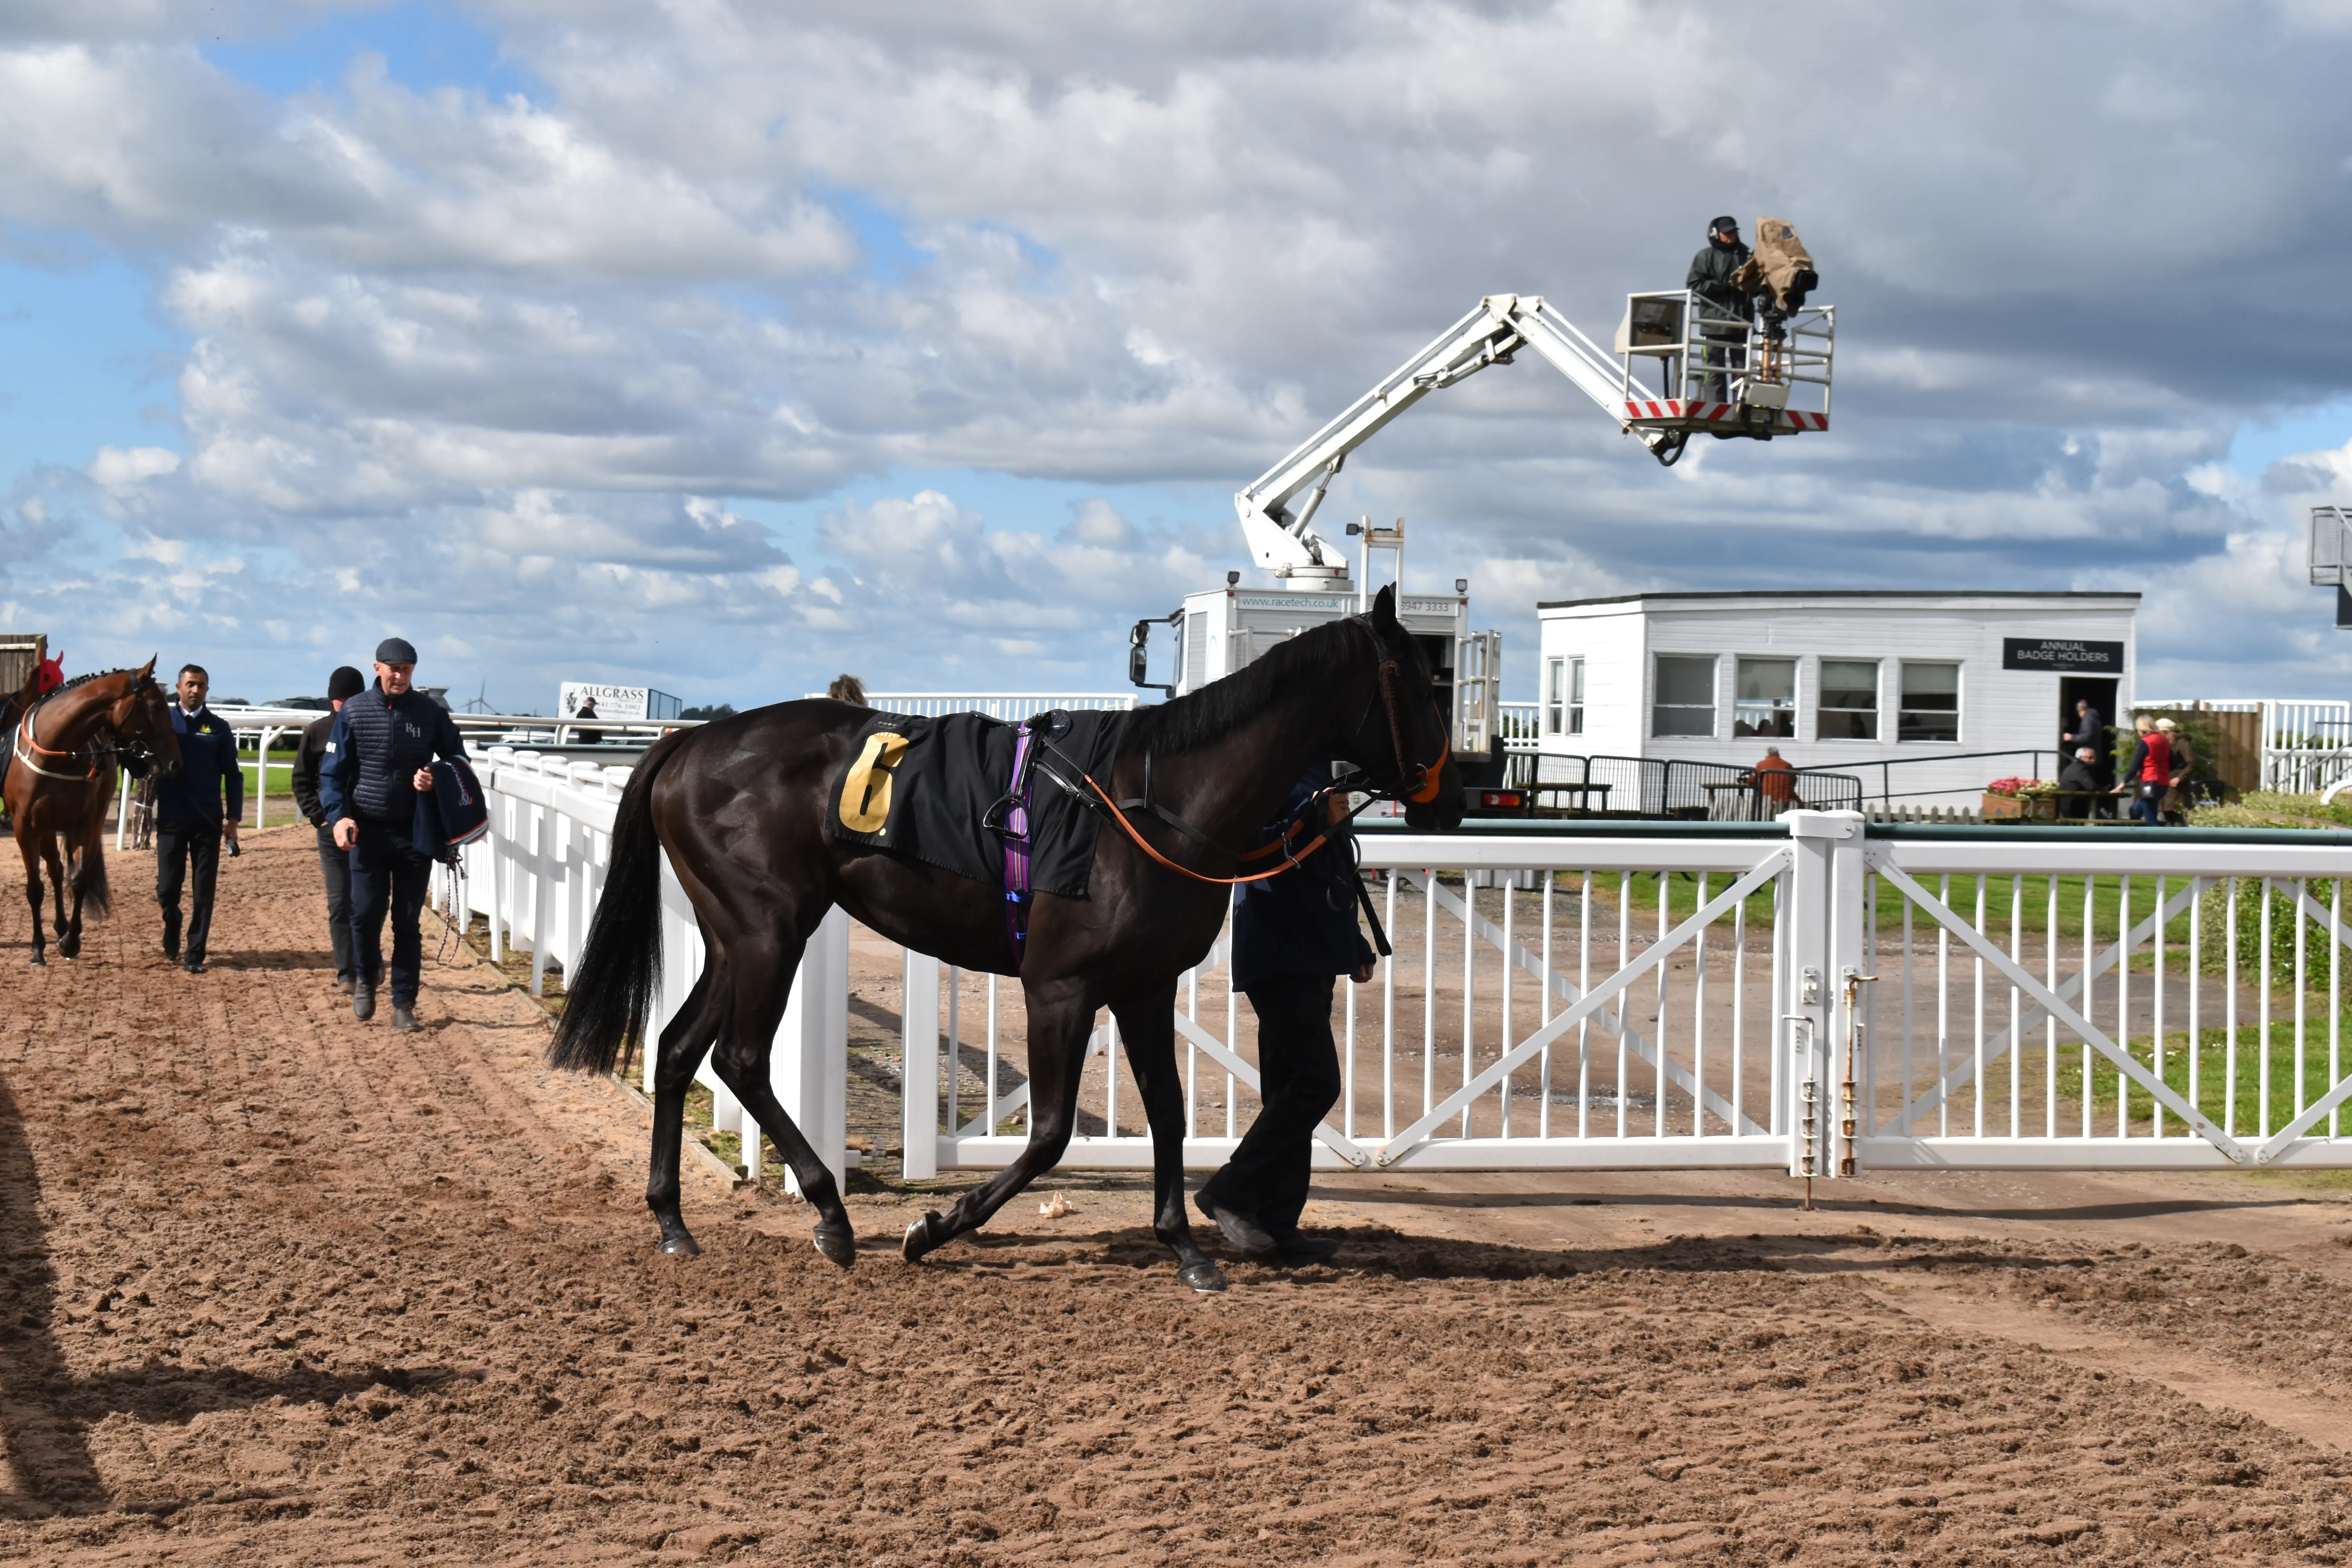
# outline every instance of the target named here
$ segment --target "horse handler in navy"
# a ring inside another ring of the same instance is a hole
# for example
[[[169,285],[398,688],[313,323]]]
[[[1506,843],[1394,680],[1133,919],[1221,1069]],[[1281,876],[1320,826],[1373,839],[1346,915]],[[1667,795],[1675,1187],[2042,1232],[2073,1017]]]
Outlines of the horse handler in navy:
[[[436,758],[463,761],[464,742],[447,711],[411,686],[417,653],[406,640],[389,637],[374,650],[375,682],[343,704],[330,732],[319,792],[337,845],[350,852],[349,895],[356,977],[352,995],[353,1016],[362,1022],[372,1019],[384,971],[381,933],[388,913],[394,923],[390,980],[395,1029],[417,1028],[415,1012],[422,972],[421,911],[427,897],[432,858],[415,841],[418,794],[435,789],[431,765]]]
[[[236,848],[245,791],[234,732],[205,705],[209,681],[204,667],[189,664],[180,669],[170,717],[182,756],[182,768],[156,784],[154,837],[158,859],[156,891],[163,922],[162,945],[165,960],[180,960],[190,975],[204,973],[222,839]],[[181,907],[184,886],[189,900],[184,946]]]
[[[1227,1163],[1196,1194],[1195,1204],[1245,1257],[1285,1266],[1321,1261],[1339,1250],[1336,1240],[1306,1235],[1297,1226],[1308,1192],[1313,1132],[1340,1096],[1342,1083],[1331,1022],[1336,977],[1345,975],[1359,985],[1371,979],[1377,961],[1357,923],[1360,894],[1352,833],[1343,797],[1334,795],[1320,809],[1327,841],[1287,873],[1242,885],[1234,916],[1233,984],[1245,994],[1258,1019],[1262,1110]],[[1310,840],[1319,826],[1300,822],[1316,793],[1331,783],[1328,765],[1317,764],[1295,787],[1283,813],[1259,835],[1258,846],[1276,843],[1293,824]]]
[[[349,894],[350,854],[336,843],[334,826],[320,797],[320,775],[336,718],[348,700],[363,690],[365,680],[354,668],[341,665],[331,673],[326,690],[331,711],[310,722],[304,730],[292,775],[292,792],[301,813],[315,830],[321,868],[338,990],[349,994],[355,990],[357,968],[352,954]]]

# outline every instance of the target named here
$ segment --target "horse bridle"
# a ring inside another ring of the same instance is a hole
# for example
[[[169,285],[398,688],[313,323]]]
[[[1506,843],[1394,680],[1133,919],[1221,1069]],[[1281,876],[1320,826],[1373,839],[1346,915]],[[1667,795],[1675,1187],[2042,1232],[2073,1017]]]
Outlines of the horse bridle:
[[[1377,669],[1377,694],[1384,706],[1399,772],[1398,783],[1388,789],[1370,792],[1374,799],[1388,798],[1412,805],[1429,805],[1438,797],[1443,769],[1450,755],[1450,728],[1440,721],[1440,749],[1434,761],[1427,765],[1411,763],[1405,753],[1400,665],[1364,615],[1347,616],[1348,621],[1360,624],[1372,639],[1376,652],[1381,656]]]

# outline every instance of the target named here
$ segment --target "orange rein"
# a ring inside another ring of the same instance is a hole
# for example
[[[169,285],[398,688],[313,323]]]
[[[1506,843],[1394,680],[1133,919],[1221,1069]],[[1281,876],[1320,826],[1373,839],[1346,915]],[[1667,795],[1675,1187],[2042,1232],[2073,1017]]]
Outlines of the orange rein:
[[[1119,810],[1114,802],[1090,774],[1080,774],[1134,842],[1149,858],[1164,867],[1200,882],[1216,885],[1235,885],[1270,879],[1290,869],[1297,862],[1316,852],[1328,841],[1328,834],[1319,835],[1306,849],[1287,855],[1284,864],[1268,870],[1244,876],[1219,878],[1194,871],[1168,858],[1143,838],[1125,812]],[[1288,836],[1284,840],[1239,855],[1246,860],[1285,846]]]

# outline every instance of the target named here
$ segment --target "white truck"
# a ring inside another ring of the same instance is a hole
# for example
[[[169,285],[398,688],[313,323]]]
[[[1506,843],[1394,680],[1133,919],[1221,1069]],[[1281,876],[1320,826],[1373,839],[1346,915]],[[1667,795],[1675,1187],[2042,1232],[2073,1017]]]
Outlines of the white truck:
[[[1387,530],[1360,521],[1345,531],[1360,544],[1360,561],[1312,529],[1312,521],[1349,455],[1424,396],[1528,349],[1565,375],[1664,465],[1672,466],[1694,434],[1761,440],[1828,429],[1835,309],[1813,305],[1737,318],[1693,291],[1631,294],[1609,354],[1538,296],[1492,295],[1234,498],[1255,564],[1275,576],[1276,589],[1243,588],[1240,572],[1228,572],[1225,587],[1192,594],[1163,623],[1181,629],[1171,680],[1149,679],[1150,618],[1130,631],[1129,678],[1177,696],[1242,668],[1278,640],[1367,607],[1374,550],[1393,552],[1402,619],[1426,649],[1454,721],[1454,748],[1476,812],[1523,809],[1521,793],[1507,786],[1498,723],[1500,633],[1470,630],[1466,577],[1455,577],[1453,595],[1405,593],[1402,519]]]

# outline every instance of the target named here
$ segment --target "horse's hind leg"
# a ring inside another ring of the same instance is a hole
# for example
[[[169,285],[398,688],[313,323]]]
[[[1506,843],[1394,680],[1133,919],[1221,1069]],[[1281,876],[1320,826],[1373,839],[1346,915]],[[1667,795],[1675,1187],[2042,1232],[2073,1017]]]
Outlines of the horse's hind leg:
[[[65,879],[58,883],[58,951],[62,958],[78,959],[81,944],[83,902],[84,899],[82,868],[86,852],[68,843],[64,862]],[[70,913],[68,908],[68,896],[70,900]]]
[[[948,1241],[982,1226],[1002,1205],[1059,1161],[1074,1131],[1077,1093],[1096,1005],[1082,981],[1073,978],[1028,990],[1031,1132],[1024,1151],[994,1178],[965,1194],[944,1217],[930,1212],[908,1228],[902,1243],[902,1257],[915,1262]]]
[[[833,1173],[772,1093],[771,1066],[773,1042],[805,944],[796,941],[746,953],[740,940],[730,956],[730,972],[738,977],[731,1021],[714,1050],[715,1071],[753,1119],[746,1138],[756,1138],[763,1129],[796,1176],[803,1197],[820,1214],[813,1241],[819,1253],[844,1268],[855,1263],[855,1234]]]
[[[666,1254],[696,1255],[701,1250],[683,1220],[679,1199],[685,1099],[702,1055],[720,1028],[726,1002],[725,968],[714,952],[687,999],[660,1037],[653,1064],[654,1093],[653,1134],[646,1198],[662,1233],[656,1249]]]
[[[1225,1289],[1223,1275],[1193,1239],[1186,1213],[1183,1142],[1187,1129],[1175,1061],[1173,1012],[1176,994],[1172,982],[1163,994],[1156,994],[1141,1002],[1114,1006],[1152,1136],[1154,1163],[1154,1234],[1176,1255],[1180,1279],[1196,1291],[1208,1292]]]

